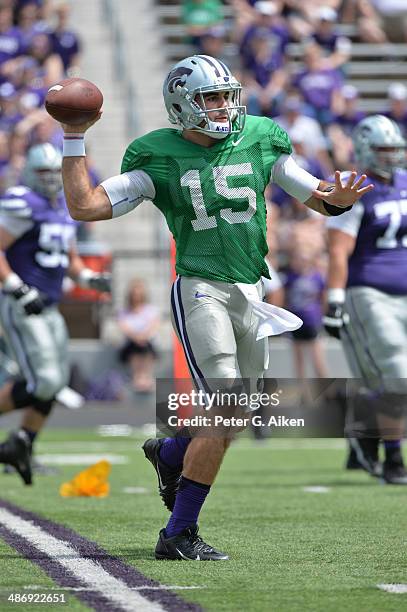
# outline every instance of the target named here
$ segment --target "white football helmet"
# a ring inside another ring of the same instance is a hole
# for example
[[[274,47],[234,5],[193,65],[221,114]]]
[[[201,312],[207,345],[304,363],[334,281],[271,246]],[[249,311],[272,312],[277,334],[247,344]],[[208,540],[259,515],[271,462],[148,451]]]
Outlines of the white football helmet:
[[[352,138],[354,146],[355,158],[361,171],[370,170],[377,175],[386,179],[390,179],[395,168],[405,167],[406,158],[406,142],[397,124],[393,121],[383,115],[378,114],[367,117],[359,122],[353,131]]]
[[[62,166],[62,153],[50,143],[45,143],[32,146],[28,151],[25,164],[22,175],[23,182],[34,191],[38,192],[48,198],[54,198],[63,187],[61,170]]]
[[[246,107],[241,105],[241,85],[223,62],[215,58],[204,55],[194,55],[181,61],[176,64],[165,79],[163,89],[164,100],[170,122],[181,126],[185,129],[194,129],[207,134],[216,139],[222,139],[233,133],[237,134],[243,129],[246,116]],[[230,91],[227,108],[206,110],[205,105],[204,93]],[[226,110],[228,122],[214,122],[209,117],[207,113]]]

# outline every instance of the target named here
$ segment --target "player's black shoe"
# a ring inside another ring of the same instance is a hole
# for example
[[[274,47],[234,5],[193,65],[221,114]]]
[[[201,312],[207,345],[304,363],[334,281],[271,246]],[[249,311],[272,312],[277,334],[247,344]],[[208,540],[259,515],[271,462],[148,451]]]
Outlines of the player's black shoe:
[[[60,473],[60,469],[54,466],[45,465],[37,461],[34,456],[31,455],[31,463],[32,473],[36,475],[45,476],[54,476]],[[17,471],[14,467],[8,464],[5,464],[3,470],[3,474],[13,474]]]
[[[28,437],[21,429],[20,431],[11,433],[5,442],[0,444],[0,462],[8,464],[14,467],[21,477],[26,485],[32,485],[31,443]]]
[[[345,467],[347,470],[362,469],[366,471],[374,477],[380,477],[382,474],[382,466],[379,460],[378,452],[379,444],[379,439],[375,438],[349,438],[350,450]]]
[[[169,538],[165,538],[165,528],[160,531],[158,542],[155,551],[155,558],[161,560],[193,560],[208,561],[229,560],[228,555],[215,549],[204,542],[198,534],[198,524],[185,528],[181,533]]]
[[[174,507],[176,494],[178,490],[182,469],[169,467],[164,462],[160,460],[159,453],[163,439],[148,439],[142,446],[145,456],[152,464],[157,474],[158,482],[159,494],[168,510],[172,512]]]
[[[407,485],[407,471],[402,461],[400,462],[391,462],[385,461],[383,464],[382,482],[385,484],[403,485]]]

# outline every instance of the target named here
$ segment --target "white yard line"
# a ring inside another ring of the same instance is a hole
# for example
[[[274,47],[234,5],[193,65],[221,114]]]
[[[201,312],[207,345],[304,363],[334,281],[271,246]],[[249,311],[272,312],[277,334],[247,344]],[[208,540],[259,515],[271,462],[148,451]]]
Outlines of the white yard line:
[[[389,593],[398,594],[407,594],[407,584],[378,584],[377,587],[381,590],[385,591]]]
[[[161,585],[157,586],[145,585],[134,587],[127,587],[133,591],[146,590],[187,590],[204,589],[208,587],[204,586],[191,586],[169,585]],[[62,591],[85,592],[92,590],[87,587],[45,587],[41,585],[27,585],[23,587],[25,591],[26,590],[35,591],[35,590],[46,591]],[[6,590],[9,592],[9,589]]]
[[[331,488],[324,486],[313,485],[315,486],[306,486],[301,488],[304,492],[321,494],[322,493],[326,493],[330,492]]]
[[[88,454],[82,454],[74,453],[72,454],[42,454],[36,455],[36,459],[41,463],[49,465],[91,465],[102,460],[106,460],[112,464],[120,465],[127,464],[129,460],[126,456],[106,453],[94,454],[86,453]]]
[[[88,559],[82,558],[76,550],[67,544],[52,536],[42,529],[31,522],[23,519],[0,507],[0,523],[7,529],[22,537],[57,564],[62,566],[83,584],[88,586],[88,590],[93,590],[120,607],[126,611],[143,610],[143,612],[163,612],[164,608],[159,604],[149,600],[127,586],[123,581],[112,576],[98,564]]]
[[[144,487],[140,487],[134,486],[135,487],[129,486],[128,487],[124,487],[122,490],[123,493],[130,494],[143,494],[150,493],[150,490]]]
[[[333,439],[321,438],[298,438],[292,439],[272,438],[263,442],[259,443],[252,442],[248,440],[239,440],[231,446],[228,452],[233,451],[268,451],[307,450],[342,450],[346,449],[346,443],[344,439],[332,438]]]

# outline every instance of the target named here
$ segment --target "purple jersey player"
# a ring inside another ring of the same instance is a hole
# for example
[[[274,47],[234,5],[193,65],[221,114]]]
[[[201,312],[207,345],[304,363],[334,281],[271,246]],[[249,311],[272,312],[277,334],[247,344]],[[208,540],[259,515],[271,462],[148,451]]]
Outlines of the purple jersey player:
[[[13,465],[27,484],[32,482],[31,458],[32,444],[38,432],[43,426],[51,410],[55,397],[67,383],[68,377],[67,342],[68,337],[65,323],[57,308],[61,295],[63,278],[68,271],[83,286],[108,290],[108,279],[86,268],[75,250],[75,223],[69,216],[62,191],[61,167],[62,154],[50,144],[46,143],[32,147],[28,153],[26,165],[23,172],[24,184],[8,189],[0,200],[0,278],[2,285],[0,296],[0,319],[7,343],[20,368],[20,375],[16,380],[8,381],[0,390],[0,413],[16,409],[27,408],[24,414],[21,428],[0,445],[0,462]]]
[[[5,251],[7,261],[11,269],[28,285],[35,287],[43,295],[43,299],[46,304],[55,304],[61,299],[62,281],[68,269],[71,249],[75,238],[75,223],[70,216],[67,210],[63,193],[59,193],[51,205],[49,199],[23,186],[18,186],[7,190],[0,204],[0,226],[5,228],[17,238]]]
[[[340,218],[328,221],[330,257],[329,270],[328,310],[324,321],[328,333],[341,339],[353,374],[362,380],[369,393],[368,399],[369,411],[377,420],[373,427],[384,441],[385,453],[382,476],[386,483],[407,485],[407,472],[404,466],[400,445],[404,429],[403,415],[406,403],[407,338],[407,172],[404,168],[406,143],[397,124],[381,114],[362,119],[352,135],[357,163],[372,179],[376,189],[366,195],[349,211]],[[354,421],[359,423],[358,437],[352,440],[352,445],[361,466],[377,477],[379,473],[377,442],[362,435],[364,431],[371,432],[373,426],[356,413]],[[360,394],[354,407],[357,411],[364,401]],[[348,466],[354,465],[351,456]],[[360,431],[360,421],[364,427]]]

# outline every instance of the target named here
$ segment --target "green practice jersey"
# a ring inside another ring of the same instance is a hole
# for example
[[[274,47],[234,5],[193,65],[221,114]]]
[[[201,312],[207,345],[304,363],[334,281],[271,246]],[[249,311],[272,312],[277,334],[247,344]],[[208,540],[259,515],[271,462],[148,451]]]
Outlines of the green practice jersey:
[[[156,192],[154,203],[163,213],[176,242],[176,270],[178,274],[228,282],[256,283],[262,275],[270,277],[264,259],[268,249],[266,238],[266,208],[264,192],[270,180],[272,167],[280,154],[291,154],[291,145],[287,133],[269,118],[248,116],[243,132],[228,137],[207,148],[184,139],[179,130],[169,128],[157,130],[133,141],[128,148],[122,162],[122,173],[140,168],[152,178]]]

